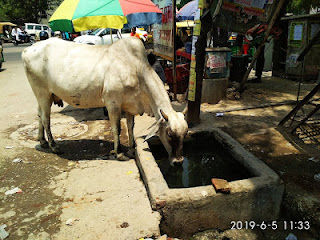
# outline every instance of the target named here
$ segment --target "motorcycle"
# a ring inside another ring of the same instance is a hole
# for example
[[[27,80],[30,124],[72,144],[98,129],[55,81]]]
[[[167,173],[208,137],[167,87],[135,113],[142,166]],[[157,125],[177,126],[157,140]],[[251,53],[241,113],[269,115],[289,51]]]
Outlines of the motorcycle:
[[[17,40],[15,36],[12,36],[12,42],[16,47],[19,44],[28,43],[32,44],[31,45],[35,43],[35,41],[33,37],[29,34],[25,32],[24,33],[20,33],[19,36],[19,40]]]

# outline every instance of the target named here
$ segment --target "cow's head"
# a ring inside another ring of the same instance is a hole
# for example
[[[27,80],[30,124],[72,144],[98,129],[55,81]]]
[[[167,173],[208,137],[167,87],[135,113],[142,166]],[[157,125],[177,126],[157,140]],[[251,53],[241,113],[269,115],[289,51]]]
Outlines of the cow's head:
[[[145,139],[146,140],[157,134],[159,137],[169,155],[170,165],[182,164],[183,160],[184,159],[182,155],[183,147],[183,141],[186,135],[188,130],[188,126],[183,114],[179,112],[174,111],[167,115],[167,114],[160,109],[161,117],[158,121],[152,128],[150,132]]]

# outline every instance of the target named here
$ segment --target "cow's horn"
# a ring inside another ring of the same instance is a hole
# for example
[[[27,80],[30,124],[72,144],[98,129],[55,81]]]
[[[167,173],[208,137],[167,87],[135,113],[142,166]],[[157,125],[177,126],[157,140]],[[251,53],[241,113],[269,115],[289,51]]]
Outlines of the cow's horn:
[[[188,105],[186,105],[186,106],[182,112],[184,116],[185,115],[186,115],[188,111]]]
[[[160,112],[163,118],[167,121],[168,121],[168,117],[160,108]]]

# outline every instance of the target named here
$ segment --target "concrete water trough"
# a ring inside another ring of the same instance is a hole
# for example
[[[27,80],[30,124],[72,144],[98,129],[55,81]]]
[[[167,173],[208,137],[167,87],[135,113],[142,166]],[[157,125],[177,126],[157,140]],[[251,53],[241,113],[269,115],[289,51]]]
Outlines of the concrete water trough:
[[[213,228],[228,229],[232,227],[232,221],[242,221],[243,225],[247,221],[254,221],[260,223],[278,219],[280,210],[284,187],[278,175],[260,160],[243,148],[240,144],[227,134],[219,129],[211,129],[213,130],[202,132],[189,132],[186,142],[191,146],[199,146],[195,143],[203,141],[212,149],[219,147],[223,149],[223,151],[221,159],[230,158],[235,164],[230,172],[241,171],[247,172],[242,177],[240,176],[233,178],[229,176],[229,186],[231,190],[230,194],[216,192],[214,188],[210,183],[211,177],[218,177],[214,175],[209,178],[209,182],[201,180],[202,184],[194,186],[184,183],[180,186],[169,183],[165,180],[170,180],[159,166],[165,166],[159,162],[164,160],[155,159],[153,151],[159,142],[156,138],[145,143],[143,138],[136,138],[136,149],[137,163],[148,192],[149,198],[153,209],[157,209],[162,215],[161,227],[164,232],[172,236],[185,238],[199,231]],[[179,167],[175,167],[173,171],[179,171]],[[195,174],[190,178],[197,178]],[[228,168],[222,171],[229,171]],[[182,182],[185,182],[185,176]],[[169,167],[167,162],[165,164]]]

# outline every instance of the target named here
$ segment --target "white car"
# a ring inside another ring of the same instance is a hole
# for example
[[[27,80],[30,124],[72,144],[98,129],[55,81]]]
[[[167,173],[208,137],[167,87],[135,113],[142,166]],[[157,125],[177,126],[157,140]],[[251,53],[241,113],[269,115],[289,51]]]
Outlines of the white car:
[[[104,28],[106,29],[97,29],[87,35],[83,35],[75,38],[73,41],[79,43],[87,44],[92,45],[106,45],[111,44],[114,42],[118,41],[119,39],[129,37],[131,33],[131,29],[127,28],[119,29],[111,29],[112,34],[110,34],[110,29],[108,28]],[[139,33],[140,37],[143,41],[146,41],[147,37],[147,32],[141,30],[137,28],[136,32]]]
[[[39,33],[42,31],[46,31],[48,34],[50,38],[51,34],[51,30],[48,26],[43,24],[29,23],[25,23],[25,31],[29,34],[37,39],[38,37],[39,39]]]
[[[121,34],[118,30],[114,29],[112,29],[112,34],[110,34],[110,29],[108,28],[104,28],[106,29],[97,29],[89,34],[76,37],[73,41],[79,43],[94,45],[103,45],[110,44],[117,41],[121,38],[120,34]]]

